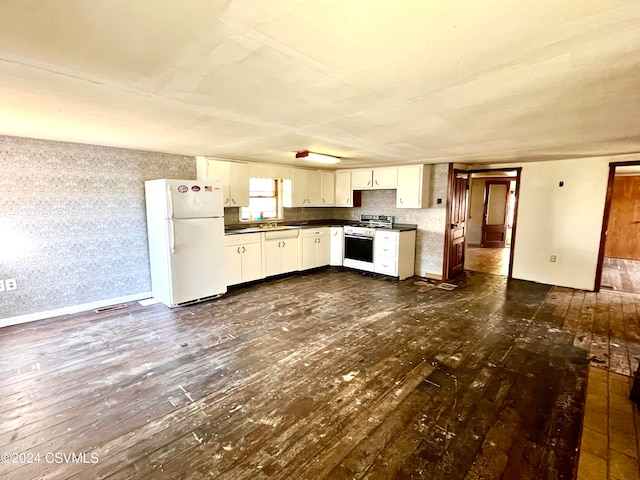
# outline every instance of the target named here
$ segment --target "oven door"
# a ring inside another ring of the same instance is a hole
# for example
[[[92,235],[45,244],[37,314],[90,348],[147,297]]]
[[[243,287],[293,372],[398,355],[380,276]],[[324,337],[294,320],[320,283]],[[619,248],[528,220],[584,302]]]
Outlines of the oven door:
[[[354,235],[344,235],[344,256],[345,260],[349,259],[369,263],[373,263],[373,237],[360,236]]]

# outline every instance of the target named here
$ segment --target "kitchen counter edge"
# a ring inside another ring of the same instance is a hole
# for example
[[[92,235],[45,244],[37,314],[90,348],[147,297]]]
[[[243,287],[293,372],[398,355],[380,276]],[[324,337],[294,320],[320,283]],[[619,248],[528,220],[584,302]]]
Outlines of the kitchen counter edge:
[[[329,220],[325,221],[295,222],[285,222],[279,223],[279,225],[289,227],[293,229],[297,228],[302,229],[307,229],[323,227],[341,227],[355,225],[359,222],[353,222],[337,220]],[[261,228],[258,226],[248,227],[240,225],[232,225],[230,226],[225,226],[225,234],[229,235],[262,232],[274,231],[267,228]],[[417,230],[417,224],[407,224],[397,223],[391,228],[380,229],[386,231],[406,231]]]

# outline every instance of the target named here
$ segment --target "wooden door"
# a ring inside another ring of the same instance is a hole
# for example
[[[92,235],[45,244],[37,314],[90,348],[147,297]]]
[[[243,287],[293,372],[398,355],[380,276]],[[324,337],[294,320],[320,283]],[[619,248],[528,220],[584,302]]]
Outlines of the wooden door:
[[[640,176],[615,176],[613,183],[613,190],[611,200],[606,242],[605,247],[605,256],[609,257],[640,260]]]
[[[453,169],[452,175],[451,186],[450,220],[448,236],[448,265],[446,278],[448,278],[462,271],[464,267],[465,237],[466,227],[467,201],[467,192],[468,172],[461,170]]]
[[[508,227],[508,216],[510,181],[504,181],[490,180],[486,182],[481,244],[481,247],[505,247]]]

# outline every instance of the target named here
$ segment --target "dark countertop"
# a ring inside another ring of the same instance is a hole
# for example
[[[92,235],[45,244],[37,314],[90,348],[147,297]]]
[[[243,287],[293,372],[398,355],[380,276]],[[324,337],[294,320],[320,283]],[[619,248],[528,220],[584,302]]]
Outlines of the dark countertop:
[[[326,220],[314,220],[297,222],[293,221],[283,222],[278,222],[278,227],[285,226],[292,229],[298,228],[302,229],[324,227],[342,227],[346,225],[354,225],[358,223],[353,221],[336,219],[330,219]],[[234,224],[225,226],[225,234],[235,234],[252,233],[277,230],[275,229],[261,228],[260,224]],[[417,225],[411,224],[394,223],[393,227],[385,230],[394,231],[404,231],[417,230]]]

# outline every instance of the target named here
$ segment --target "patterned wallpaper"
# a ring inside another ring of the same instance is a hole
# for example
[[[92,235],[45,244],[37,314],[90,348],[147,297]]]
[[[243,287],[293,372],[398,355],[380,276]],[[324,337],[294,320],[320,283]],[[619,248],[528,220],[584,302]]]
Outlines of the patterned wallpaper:
[[[158,178],[177,178],[196,179],[195,158],[181,156],[90,145],[0,136],[0,226],[0,278],[17,278],[18,290],[0,293],[0,319],[151,291],[144,203],[144,180]]]

